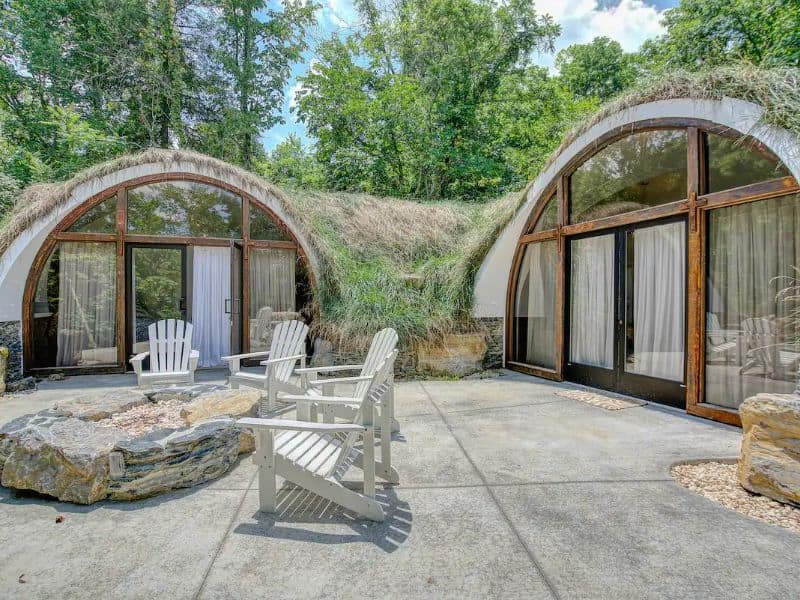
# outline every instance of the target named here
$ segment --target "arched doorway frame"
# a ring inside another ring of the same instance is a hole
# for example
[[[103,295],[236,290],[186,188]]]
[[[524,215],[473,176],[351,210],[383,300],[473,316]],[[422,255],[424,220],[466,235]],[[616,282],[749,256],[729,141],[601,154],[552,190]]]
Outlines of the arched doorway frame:
[[[688,223],[687,334],[686,363],[686,409],[688,413],[710,418],[731,424],[740,425],[738,412],[704,403],[704,336],[706,241],[706,214],[712,209],[779,197],[799,192],[798,183],[793,176],[780,177],[736,188],[710,193],[705,189],[707,160],[703,138],[708,133],[731,138],[777,162],[778,158],[763,144],[754,138],[730,128],[704,119],[662,117],[631,122],[606,131],[576,153],[542,188],[531,208],[515,247],[508,277],[505,306],[505,347],[506,365],[512,369],[544,378],[560,381],[564,379],[566,272],[566,241],[569,236],[682,215],[686,216]],[[666,129],[682,129],[687,134],[687,194],[684,199],[657,206],[578,223],[568,223],[569,207],[569,177],[584,162],[611,144],[636,133]],[[514,300],[522,257],[527,244],[556,240],[558,256],[555,309],[555,369],[548,369],[513,361]],[[557,224],[555,228],[533,232],[535,226],[553,196],[557,203]]]
[[[313,295],[317,288],[315,273],[307,251],[301,244],[297,235],[280,216],[253,195],[236,186],[217,178],[186,171],[171,171],[146,175],[122,181],[91,196],[72,209],[55,226],[38,249],[27,277],[23,294],[22,329],[23,363],[25,372],[69,371],[73,374],[84,373],[120,372],[126,369],[125,350],[126,346],[125,251],[127,244],[158,243],[182,244],[189,246],[207,246],[228,247],[233,242],[242,242],[242,273],[249,274],[250,253],[255,249],[262,248],[294,249],[305,269]],[[33,369],[34,358],[33,322],[34,298],[37,284],[49,257],[58,243],[63,241],[112,243],[116,245],[116,296],[115,300],[117,364],[113,366],[93,367],[66,367]],[[227,191],[240,197],[242,201],[242,238],[225,238],[130,234],[127,230],[127,195],[129,190],[145,185],[171,181],[187,181],[205,184]],[[116,233],[72,232],[68,230],[78,219],[99,204],[116,196]],[[290,240],[284,241],[255,240],[250,237],[250,214],[252,210],[259,210],[266,214]],[[242,279],[242,331],[249,332],[250,310],[250,277],[245,275]],[[243,352],[249,351],[249,335],[242,336]]]

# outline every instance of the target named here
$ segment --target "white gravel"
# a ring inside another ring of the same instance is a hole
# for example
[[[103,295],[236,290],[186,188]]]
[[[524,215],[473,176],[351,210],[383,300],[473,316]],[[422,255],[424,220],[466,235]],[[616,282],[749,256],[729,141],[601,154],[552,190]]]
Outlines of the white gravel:
[[[187,427],[186,421],[181,417],[180,413],[186,402],[176,399],[162,400],[157,403],[149,403],[137,406],[127,411],[113,415],[96,423],[100,426],[111,427],[122,429],[135,436],[143,435],[157,429],[166,428],[177,429]]]
[[[770,524],[781,526],[800,534],[800,509],[773,500],[764,496],[751,493],[739,485],[737,477],[737,465],[710,461],[697,464],[676,465],[671,470],[672,476],[683,486],[740,513]]]

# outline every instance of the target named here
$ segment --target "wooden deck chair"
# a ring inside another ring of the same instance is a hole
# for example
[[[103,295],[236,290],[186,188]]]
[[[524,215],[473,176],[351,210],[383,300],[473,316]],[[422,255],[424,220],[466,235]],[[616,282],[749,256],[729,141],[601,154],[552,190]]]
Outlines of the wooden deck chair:
[[[765,317],[743,319],[742,328],[744,332],[745,346],[744,363],[740,369],[740,374],[745,374],[750,370],[757,367],[761,369],[762,373],[771,376],[774,370],[774,359],[772,349],[776,344],[776,334],[772,320]]]
[[[393,328],[385,328],[375,334],[363,364],[358,364],[322,367],[312,367],[297,369],[296,373],[300,374],[305,394],[332,395],[335,384],[355,384],[353,396],[357,398],[368,384],[369,378],[390,353],[395,350],[398,342],[398,334]],[[385,392],[379,404],[381,410],[385,409],[388,417],[391,421],[391,431],[399,431],[399,426],[394,417],[394,377],[393,372],[384,386]],[[322,414],[331,423],[333,416],[345,419],[352,419],[358,406],[338,405]],[[355,377],[330,377],[321,380],[319,375],[346,371],[359,371],[359,375]]]
[[[194,382],[194,375],[199,359],[199,351],[191,349],[193,327],[191,323],[186,323],[182,320],[169,319],[156,321],[148,326],[149,346],[149,352],[142,352],[129,359],[136,374],[139,387],[160,383]],[[143,361],[150,356],[150,368],[148,372],[143,371]]]
[[[276,475],[292,483],[371,520],[380,521],[384,519],[383,509],[375,498],[375,469],[374,452],[373,395],[385,384],[393,369],[395,350],[376,371],[363,389],[358,411],[351,423],[323,423],[278,419],[243,418],[236,421],[237,426],[254,430],[256,434],[256,448],[253,460],[258,466],[260,507],[263,512],[275,512],[277,507]],[[362,492],[354,490],[342,484],[342,478],[351,464],[360,467],[364,475]],[[353,398],[321,397],[304,397],[316,404],[335,405],[341,402],[351,403]],[[363,440],[362,451],[354,448],[359,437]]]
[[[263,416],[276,409],[277,392],[302,392],[301,386],[292,382],[291,377],[296,363],[300,360],[301,367],[305,367],[305,346],[308,328],[304,323],[294,320],[279,322],[273,331],[270,350],[222,357],[228,364],[230,374],[228,380],[230,387],[237,390],[240,385],[257,388],[264,391],[259,408],[259,415]],[[265,367],[263,373],[244,372],[241,368],[241,360],[246,359],[269,357],[259,363]]]

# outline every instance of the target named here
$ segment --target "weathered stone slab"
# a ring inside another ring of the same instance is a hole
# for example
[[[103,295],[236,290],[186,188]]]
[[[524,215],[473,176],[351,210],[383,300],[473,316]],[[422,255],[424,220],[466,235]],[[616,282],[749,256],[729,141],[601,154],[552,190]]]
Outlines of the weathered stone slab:
[[[113,414],[127,411],[134,407],[148,403],[148,397],[141,391],[130,389],[83,394],[63,401],[56,402],[54,409],[66,416],[88,421],[97,421],[108,418]]]
[[[420,343],[417,348],[417,371],[435,374],[462,377],[482,370],[483,360],[487,350],[485,335],[481,333],[473,333],[469,334],[449,334],[442,337],[441,343]]]
[[[99,427],[92,422],[70,417],[61,416],[51,410],[38,414],[25,416],[10,422],[0,430],[0,459],[2,463],[2,486],[31,490],[67,501],[82,504],[89,504],[104,498],[107,493],[109,470],[109,453],[116,444],[127,439],[128,435],[121,430]]]
[[[151,402],[158,402],[175,399],[184,402],[189,402],[204,394],[227,389],[227,386],[216,384],[192,384],[188,385],[174,385],[144,392]]]
[[[181,410],[181,415],[186,421],[189,426],[215,417],[226,416],[234,417],[255,416],[261,394],[257,389],[222,389],[201,394]]]
[[[761,494],[782,502],[800,506],[800,396],[762,393],[745,400],[739,408],[743,429],[743,438],[738,467],[738,476],[740,484],[751,492]]]
[[[113,450],[111,457],[111,477],[108,490],[110,498],[117,500],[131,500],[143,498],[167,491],[197,485],[216,478],[228,471],[235,462],[240,451],[241,443],[239,431],[233,426],[233,419],[218,419],[204,422],[189,429],[173,431],[165,430],[154,431],[146,436],[120,442]]]

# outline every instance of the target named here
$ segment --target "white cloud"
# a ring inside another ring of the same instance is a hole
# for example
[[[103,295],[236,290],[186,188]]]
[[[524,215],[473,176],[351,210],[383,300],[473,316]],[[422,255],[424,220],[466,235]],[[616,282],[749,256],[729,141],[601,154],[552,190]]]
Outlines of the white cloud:
[[[619,5],[602,8],[597,0],[545,0],[536,3],[537,11],[541,14],[549,13],[562,28],[562,33],[556,41],[556,51],[576,43],[587,43],[599,36],[606,36],[619,42],[625,51],[636,51],[646,39],[652,38],[664,32],[659,22],[664,12],[640,0],[620,0]],[[540,56],[536,62],[553,69],[554,54],[546,54]]]

